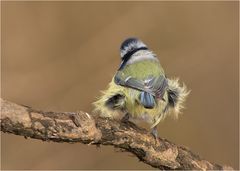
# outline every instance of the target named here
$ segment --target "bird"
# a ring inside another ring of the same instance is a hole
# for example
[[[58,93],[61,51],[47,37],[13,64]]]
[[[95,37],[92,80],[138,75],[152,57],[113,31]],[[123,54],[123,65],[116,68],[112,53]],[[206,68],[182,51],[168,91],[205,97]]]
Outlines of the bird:
[[[112,118],[116,118],[120,116],[123,116],[121,120],[125,122],[131,119],[141,120],[149,124],[150,128],[150,132],[156,140],[158,136],[157,126],[166,116],[170,115],[178,118],[182,108],[184,108],[184,103],[189,93],[184,82],[181,86],[178,78],[169,79],[166,75],[162,66],[161,65],[157,55],[152,52],[145,43],[139,39],[134,37],[131,37],[122,42],[120,49],[121,64],[113,77],[106,90],[102,91],[102,95],[93,103],[94,107],[94,112],[99,112],[101,117]]]

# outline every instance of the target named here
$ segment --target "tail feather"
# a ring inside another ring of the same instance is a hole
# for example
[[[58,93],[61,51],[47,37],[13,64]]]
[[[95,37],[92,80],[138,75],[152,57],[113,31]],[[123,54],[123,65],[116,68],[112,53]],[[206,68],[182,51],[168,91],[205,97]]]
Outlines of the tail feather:
[[[141,92],[140,95],[140,99],[139,99],[141,104],[146,108],[150,109],[154,108],[155,104],[155,100],[153,96],[151,94],[147,92]]]

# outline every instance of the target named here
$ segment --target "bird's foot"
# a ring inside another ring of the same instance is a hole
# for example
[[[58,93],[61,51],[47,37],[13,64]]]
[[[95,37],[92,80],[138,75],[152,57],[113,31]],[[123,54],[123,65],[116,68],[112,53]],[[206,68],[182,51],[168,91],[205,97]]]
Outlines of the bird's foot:
[[[155,140],[155,144],[156,146],[159,142],[158,134],[157,127],[156,126],[152,128],[151,133],[153,136]]]
[[[125,122],[125,123],[129,121],[130,116],[129,113],[126,113],[122,119],[121,118],[121,122]]]

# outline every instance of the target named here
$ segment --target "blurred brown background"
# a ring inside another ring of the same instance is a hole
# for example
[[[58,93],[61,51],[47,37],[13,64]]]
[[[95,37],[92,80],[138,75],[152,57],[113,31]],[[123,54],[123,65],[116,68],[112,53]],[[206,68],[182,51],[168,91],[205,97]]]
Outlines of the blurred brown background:
[[[75,111],[80,110],[91,112],[92,108],[91,104],[99,94],[100,90],[105,89],[107,85],[120,63],[119,46],[124,39],[130,36],[136,36],[143,40],[158,56],[169,77],[179,77],[192,91],[186,103],[186,108],[178,121],[169,118],[159,125],[159,135],[181,145],[186,146],[206,159],[217,163],[230,165],[238,169],[239,136],[238,127],[238,93],[238,6],[238,1],[234,2],[2,2],[1,14],[2,20],[2,67],[1,71],[2,97],[14,102],[31,106],[38,109],[60,111]],[[59,144],[39,141],[2,133],[1,150],[2,169],[152,169],[128,153],[119,153],[111,147],[102,147],[98,149],[94,146],[90,146],[78,144]]]

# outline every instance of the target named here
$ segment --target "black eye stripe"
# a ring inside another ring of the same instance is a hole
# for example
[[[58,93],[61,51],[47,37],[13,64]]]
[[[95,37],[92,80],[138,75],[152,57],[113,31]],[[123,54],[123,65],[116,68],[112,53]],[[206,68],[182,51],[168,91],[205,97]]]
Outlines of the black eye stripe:
[[[122,58],[122,60],[125,60],[132,56],[133,54],[140,50],[146,50],[149,48],[145,47],[139,47],[141,48],[137,48],[132,50],[125,54]]]
[[[146,47],[141,47],[136,49],[135,49],[129,52],[122,57],[122,62],[119,69],[118,70],[124,69],[123,68],[126,64],[127,62],[133,54],[140,50],[148,50],[148,48]]]

